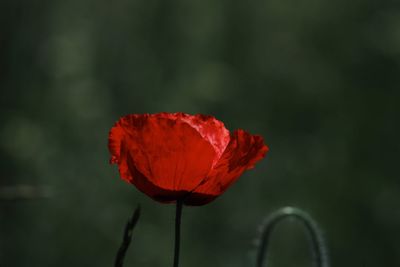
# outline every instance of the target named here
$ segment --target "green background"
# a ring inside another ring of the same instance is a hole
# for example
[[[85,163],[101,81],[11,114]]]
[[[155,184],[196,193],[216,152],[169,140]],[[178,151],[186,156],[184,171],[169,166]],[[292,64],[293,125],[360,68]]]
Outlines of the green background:
[[[296,0],[239,1],[215,0],[170,1],[160,0],[98,0],[44,1],[0,0],[0,186],[25,184],[50,186],[50,198],[28,200],[0,199],[0,267],[23,266],[112,266],[126,220],[139,202],[142,206],[142,214],[124,266],[172,266],[174,206],[156,203],[120,179],[116,167],[108,164],[107,138],[109,129],[119,117],[129,113],[182,112],[211,114],[223,121],[230,130],[240,128],[263,135],[270,148],[269,155],[252,170],[244,174],[222,197],[204,207],[186,207],[183,211],[181,266],[252,266],[257,227],[268,213],[282,206],[290,205],[304,208],[318,221],[326,236],[333,267],[400,266],[400,186],[398,172],[399,151],[400,11],[397,1],[359,0],[354,1]],[[269,267],[311,266],[306,239],[299,224],[288,221],[277,228],[273,236]]]

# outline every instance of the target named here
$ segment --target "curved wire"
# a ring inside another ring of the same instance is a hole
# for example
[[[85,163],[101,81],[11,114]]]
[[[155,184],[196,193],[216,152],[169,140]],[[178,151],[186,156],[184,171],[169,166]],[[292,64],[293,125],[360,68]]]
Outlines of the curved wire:
[[[286,218],[292,217],[300,221],[304,226],[310,238],[310,246],[313,253],[314,265],[317,267],[329,267],[329,261],[325,241],[323,237],[322,233],[314,219],[310,215],[304,211],[298,208],[292,207],[284,207],[272,213],[263,223],[261,227],[261,231],[259,237],[259,244],[257,252],[256,267],[262,267],[265,261],[270,237],[273,230],[277,224]]]

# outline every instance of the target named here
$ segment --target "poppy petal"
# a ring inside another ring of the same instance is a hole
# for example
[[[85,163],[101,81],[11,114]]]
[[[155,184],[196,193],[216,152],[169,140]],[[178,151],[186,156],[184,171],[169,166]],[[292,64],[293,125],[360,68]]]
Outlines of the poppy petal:
[[[224,123],[218,120],[214,116],[200,114],[192,115],[180,112],[175,113],[171,113],[161,112],[163,113],[154,114],[153,116],[176,120],[180,120],[185,122],[198,131],[200,135],[212,145],[216,153],[213,162],[213,167],[219,159],[223,153],[230,140],[230,135],[229,130],[226,129]]]
[[[223,123],[212,116],[205,115],[199,114],[193,116],[185,114],[181,119],[186,122],[191,126],[197,130],[203,138],[207,140],[213,147],[216,153],[213,163],[213,167],[215,165],[223,153],[227,146],[230,140],[230,134]]]
[[[232,183],[236,181],[241,174],[246,170],[253,168],[256,163],[263,158],[269,149],[264,143],[262,137],[257,135],[252,135],[242,130],[236,130],[233,134],[230,142],[218,162],[208,175],[208,178],[198,187],[193,192],[186,200],[185,203],[189,205],[203,205],[211,201],[224,192]],[[203,195],[207,195],[209,197],[204,197]]]
[[[121,144],[124,136],[124,132],[123,129],[116,124],[114,127],[112,127],[109,133],[108,143],[108,147],[111,154],[111,156],[110,163],[115,164],[113,163],[118,163],[120,157],[121,149]]]
[[[134,184],[140,191],[146,194],[153,199],[160,202],[165,203],[170,203],[175,201],[178,199],[184,198],[189,192],[180,190],[181,191],[176,191],[163,189],[155,185],[147,178],[137,169],[131,156],[129,154],[127,157],[127,165],[129,168],[129,170],[135,178],[130,180],[130,183]]]
[[[116,127],[121,127],[123,131],[124,135],[120,144],[129,148],[129,154],[132,158],[136,169],[154,185],[166,190],[177,191],[191,191],[204,179],[211,168],[215,153],[214,149],[210,143],[203,138],[193,127],[174,116],[167,118],[165,116],[145,115],[129,115],[121,119]],[[119,165],[123,165],[126,160],[121,157],[127,157],[120,152],[124,149],[120,148],[119,159],[116,151],[113,155],[118,159]],[[110,151],[112,152],[118,148],[114,141],[110,141]],[[120,166],[121,177],[122,175],[121,170],[126,166]],[[120,131],[115,130],[111,133],[120,133]]]

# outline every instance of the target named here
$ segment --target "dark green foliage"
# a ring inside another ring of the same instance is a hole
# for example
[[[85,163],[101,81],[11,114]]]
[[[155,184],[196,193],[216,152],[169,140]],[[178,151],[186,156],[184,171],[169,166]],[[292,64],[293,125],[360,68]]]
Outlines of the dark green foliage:
[[[40,1],[0,0],[0,185],[24,184],[49,186],[53,190],[50,198],[22,201],[0,201],[0,266],[23,267],[111,266],[121,241],[121,228],[137,203],[142,203],[142,216],[135,230],[135,236],[126,257],[125,266],[166,266],[172,262],[174,206],[155,203],[118,178],[117,167],[108,165],[107,135],[110,128],[120,116],[130,113],[173,111],[211,114],[224,121],[229,129],[241,128],[263,135],[271,150],[266,159],[245,175],[222,196],[209,205],[199,208],[186,208],[182,219],[181,266],[201,267],[206,266],[246,267],[247,251],[251,249],[256,227],[268,212],[287,205],[301,207],[313,216],[322,228],[328,241],[333,266],[400,266],[400,251],[396,241],[400,239],[400,187],[397,163],[399,158],[400,40],[400,10],[396,1],[387,0],[339,1],[317,0],[279,0],[259,1],[195,0],[191,1],[135,0]],[[309,255],[296,225],[284,224],[272,243],[270,267],[307,267]]]

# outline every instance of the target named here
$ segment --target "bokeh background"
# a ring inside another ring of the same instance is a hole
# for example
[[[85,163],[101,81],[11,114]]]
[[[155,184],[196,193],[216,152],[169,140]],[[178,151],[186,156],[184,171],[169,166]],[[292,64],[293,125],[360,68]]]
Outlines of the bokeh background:
[[[252,266],[257,227],[268,213],[282,206],[290,205],[304,208],[318,221],[326,236],[333,266],[400,266],[400,186],[398,172],[399,151],[400,11],[397,1],[260,0],[242,1],[210,0],[122,0],[110,1],[98,0],[42,1],[0,0],[0,189],[0,267],[39,266],[112,266],[126,220],[139,202],[142,206],[142,216],[136,229],[125,266],[172,266],[174,206],[157,204],[118,178],[117,168],[108,164],[107,136],[110,128],[120,116],[131,113],[151,113],[163,111],[211,114],[223,121],[230,130],[241,128],[263,135],[271,152],[256,168],[248,172],[222,196],[207,206],[185,208],[183,216],[181,265],[194,267],[213,266]],[[269,267],[311,266],[306,237],[297,223],[288,221],[279,226],[273,236]],[[35,190],[25,186],[37,186],[46,197],[35,198]],[[28,195],[23,200],[14,194]]]

